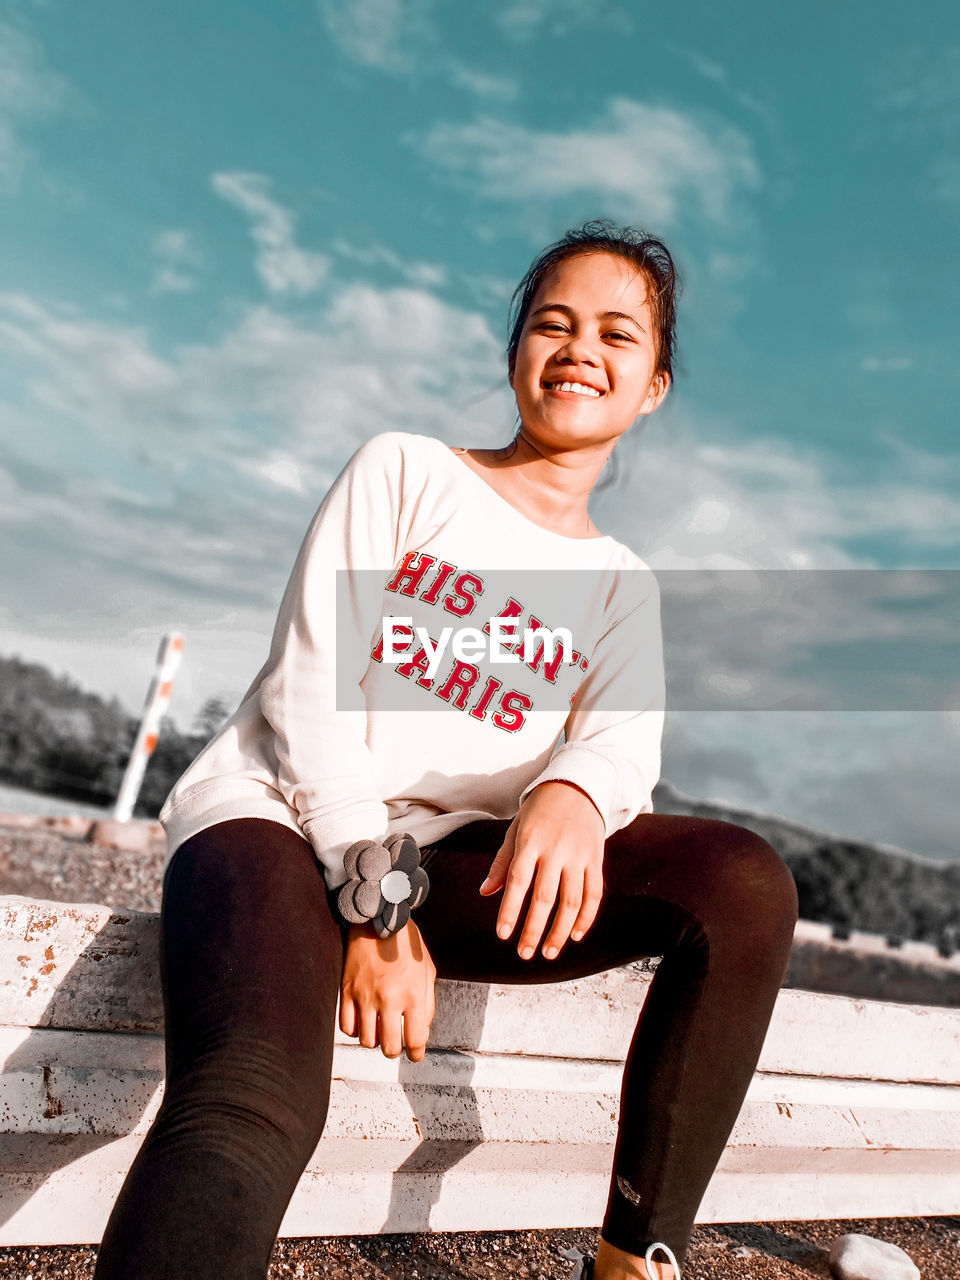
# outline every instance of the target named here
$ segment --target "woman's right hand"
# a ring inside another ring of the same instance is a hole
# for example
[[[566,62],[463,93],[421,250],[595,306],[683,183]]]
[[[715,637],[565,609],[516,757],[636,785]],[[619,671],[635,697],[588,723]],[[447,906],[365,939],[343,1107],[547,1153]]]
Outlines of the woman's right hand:
[[[411,920],[395,934],[381,939],[370,925],[350,926],[342,974],[339,1025],[345,1035],[357,1038],[363,1047],[373,1048],[380,1046],[385,1057],[398,1058],[405,1048],[409,1060],[416,1062],[423,1059],[435,1008],[435,967],[416,925]]]

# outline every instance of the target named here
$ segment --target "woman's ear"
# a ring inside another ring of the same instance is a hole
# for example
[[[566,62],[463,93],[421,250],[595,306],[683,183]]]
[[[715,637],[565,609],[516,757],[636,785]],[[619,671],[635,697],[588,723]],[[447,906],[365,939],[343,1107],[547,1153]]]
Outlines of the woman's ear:
[[[659,407],[666,395],[671,384],[670,375],[665,371],[659,371],[654,375],[642,406],[639,412],[644,415],[651,413]]]

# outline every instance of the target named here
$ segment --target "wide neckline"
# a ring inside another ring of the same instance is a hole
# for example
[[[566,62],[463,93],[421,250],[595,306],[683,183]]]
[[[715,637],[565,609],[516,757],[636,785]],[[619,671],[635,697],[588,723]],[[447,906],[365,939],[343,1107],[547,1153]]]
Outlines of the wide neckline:
[[[457,461],[461,469],[471,476],[498,505],[506,508],[527,526],[548,537],[557,539],[567,544],[590,545],[608,544],[616,541],[609,535],[602,534],[594,537],[578,538],[551,530],[533,520],[500,493],[466,462],[460,454],[467,453],[467,449],[450,446],[439,442],[453,460]]]

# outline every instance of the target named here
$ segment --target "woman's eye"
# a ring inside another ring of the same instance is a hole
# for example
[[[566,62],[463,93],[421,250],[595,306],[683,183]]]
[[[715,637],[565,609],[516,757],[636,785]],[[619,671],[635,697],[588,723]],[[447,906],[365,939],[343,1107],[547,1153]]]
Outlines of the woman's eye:
[[[632,341],[630,335],[619,331],[613,331],[607,335],[609,338],[621,340]]]
[[[555,322],[546,322],[541,325],[541,330],[545,332],[556,332],[560,333],[565,332],[564,326],[561,325]]]

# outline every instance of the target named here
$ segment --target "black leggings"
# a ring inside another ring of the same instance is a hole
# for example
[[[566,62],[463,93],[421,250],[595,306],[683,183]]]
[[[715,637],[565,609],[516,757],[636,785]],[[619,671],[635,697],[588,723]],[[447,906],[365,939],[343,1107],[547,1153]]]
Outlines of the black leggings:
[[[167,870],[162,911],[162,968],[166,1014],[167,1090],[159,1113],[130,1171],[104,1234],[95,1280],[263,1280],[282,1215],[321,1134],[327,1112],[343,943],[318,864],[306,840],[280,823],[241,818],[208,828],[181,846]],[[581,977],[648,956],[663,956],[644,1003],[626,1062],[612,1183],[601,1235],[615,1246],[640,1256],[653,1241],[665,1241],[682,1259],[702,1197],[740,1108],[757,1061],[787,960],[796,916],[796,890],[785,864],[764,840],[734,825],[698,818],[644,815],[606,841],[603,900],[594,926],[580,943],[568,943],[555,961],[519,959],[516,942],[496,938],[495,923],[501,895],[482,897],[478,891],[509,824],[505,821],[473,822],[429,850],[430,895],[414,915],[441,978],[532,984]]]

